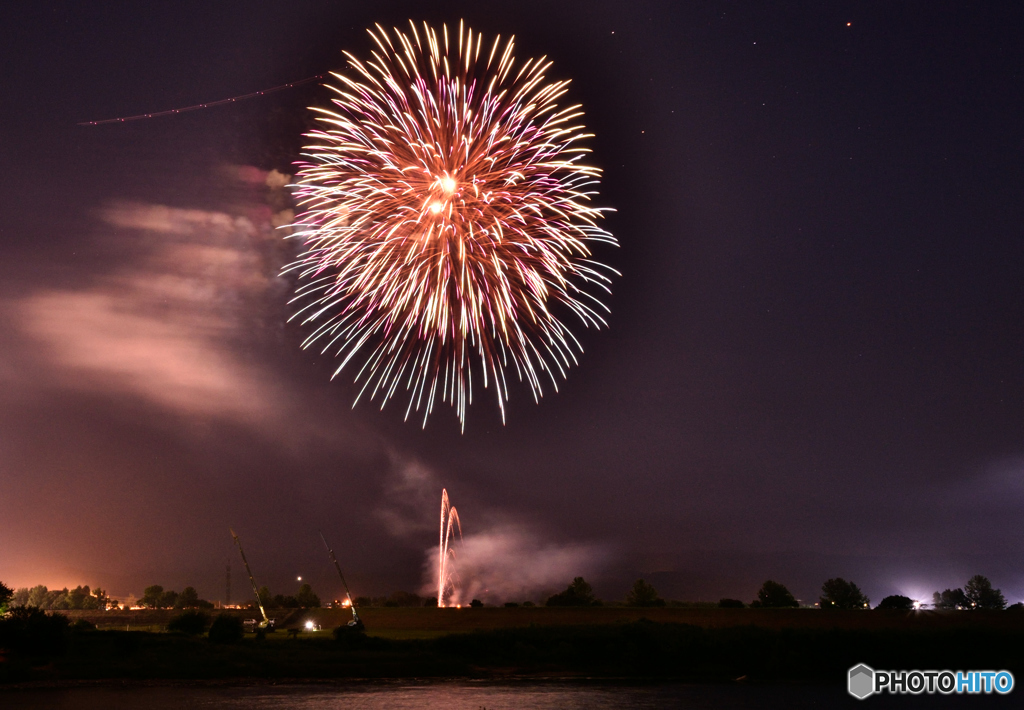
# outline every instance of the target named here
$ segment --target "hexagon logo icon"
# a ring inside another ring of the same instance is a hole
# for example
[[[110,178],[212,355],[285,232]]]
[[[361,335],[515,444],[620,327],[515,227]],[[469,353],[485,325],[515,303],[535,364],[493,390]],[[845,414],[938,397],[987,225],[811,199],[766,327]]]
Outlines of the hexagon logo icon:
[[[863,664],[859,664],[849,669],[848,676],[848,692],[853,696],[859,699],[863,699],[869,696],[874,692],[873,684],[873,679],[874,673],[873,669]]]

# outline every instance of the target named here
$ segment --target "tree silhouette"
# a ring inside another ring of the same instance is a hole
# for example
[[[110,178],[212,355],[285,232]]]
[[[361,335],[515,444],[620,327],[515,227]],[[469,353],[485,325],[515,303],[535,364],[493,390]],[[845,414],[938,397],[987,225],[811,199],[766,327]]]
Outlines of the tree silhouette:
[[[955,589],[947,589],[940,593],[936,591],[933,595],[933,606],[935,609],[948,610],[969,608],[969,603],[962,588]]]
[[[831,578],[824,583],[822,589],[822,595],[819,600],[820,608],[825,609],[863,609],[869,606],[870,601],[853,582],[849,582],[841,578]]]
[[[982,575],[975,575],[965,584],[964,593],[967,603],[967,608],[979,609],[1003,610],[1006,605],[1006,600],[999,589],[993,589],[990,581]]]
[[[576,577],[566,590],[550,597],[545,604],[548,606],[592,606],[597,602],[590,584],[585,581],[582,577]]]
[[[140,606],[152,608],[159,608],[164,594],[164,588],[160,585],[152,585],[145,588],[143,596],[139,601]]]
[[[799,607],[799,603],[785,586],[772,580],[767,580],[762,586],[758,593],[758,606],[769,608]]]
[[[178,593],[172,590],[166,590],[160,597],[158,605],[159,608],[172,608],[174,607],[178,597]]]
[[[882,599],[880,603],[874,608],[885,610],[902,610],[906,611],[914,609],[914,601],[908,597],[901,595],[891,595]]]
[[[309,584],[304,583],[300,587],[295,597],[299,607],[305,608],[320,607],[321,603],[320,599],[313,591]]]
[[[0,582],[0,614],[5,613],[9,602],[14,595],[14,591],[10,588]]]
[[[657,591],[653,586],[642,579],[637,579],[631,590],[627,595],[626,601],[628,606],[637,607],[656,607],[665,606],[665,600],[659,597]]]

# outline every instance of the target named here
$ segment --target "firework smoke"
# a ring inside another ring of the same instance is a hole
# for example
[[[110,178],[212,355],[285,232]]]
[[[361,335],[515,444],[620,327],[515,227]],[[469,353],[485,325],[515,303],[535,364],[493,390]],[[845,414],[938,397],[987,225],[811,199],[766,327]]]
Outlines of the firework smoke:
[[[423,410],[424,424],[438,399],[452,404],[463,426],[475,379],[495,389],[503,420],[508,392],[507,371],[528,384],[536,401],[542,394],[542,376],[555,388],[582,348],[562,319],[567,315],[588,327],[604,327],[607,309],[591,291],[607,292],[613,270],[591,259],[591,243],[617,244],[613,236],[596,225],[606,209],[592,206],[601,170],[581,163],[586,153],[580,106],[558,107],[569,82],[545,82],[550,63],[544,58],[515,62],[513,40],[489,42],[461,24],[456,35],[410,24],[409,32],[370,30],[376,49],[366,63],[347,53],[351,72],[334,74],[334,110],[316,109],[322,129],[312,132],[295,182],[301,213],[294,226],[305,252],[289,268],[301,278],[296,299],[304,304],[296,316],[314,328],[303,346],[318,343],[342,359],[335,375],[352,362],[362,386],[359,396],[380,397],[383,405],[402,388],[408,393],[407,413]]]
[[[574,576],[581,575],[592,581],[594,576],[601,577],[617,561],[618,551],[610,545],[591,541],[568,542],[552,539],[549,534],[518,524],[505,522],[460,538],[458,553],[458,585],[453,587],[446,599],[446,606],[466,604],[475,597],[489,604],[501,604],[505,602],[530,600],[542,603],[548,596],[565,588]],[[425,552],[423,594],[432,593],[436,588],[435,578],[438,571],[437,547]]]

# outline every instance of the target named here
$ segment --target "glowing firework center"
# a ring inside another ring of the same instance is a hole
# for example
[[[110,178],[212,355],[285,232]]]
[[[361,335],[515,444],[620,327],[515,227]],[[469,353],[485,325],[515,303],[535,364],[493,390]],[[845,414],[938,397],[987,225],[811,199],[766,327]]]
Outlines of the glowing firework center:
[[[306,249],[289,269],[299,275],[297,317],[313,329],[303,346],[316,344],[342,358],[335,375],[351,363],[365,395],[385,402],[403,388],[408,396],[407,412],[424,410],[424,424],[437,399],[452,403],[463,424],[475,380],[495,388],[503,419],[508,393],[507,372],[527,383],[538,401],[545,377],[555,390],[582,348],[562,318],[600,329],[608,309],[595,294],[608,293],[613,270],[591,259],[591,243],[617,244],[615,238],[596,224],[607,209],[593,206],[601,170],[581,163],[587,151],[580,106],[557,107],[569,82],[545,83],[546,59],[515,62],[512,40],[487,42],[460,24],[457,35],[411,24],[409,32],[370,30],[376,49],[367,63],[347,54],[351,75],[335,73],[333,110],[315,109],[322,128],[307,135],[315,142],[305,149],[296,182],[301,212],[294,227]]]

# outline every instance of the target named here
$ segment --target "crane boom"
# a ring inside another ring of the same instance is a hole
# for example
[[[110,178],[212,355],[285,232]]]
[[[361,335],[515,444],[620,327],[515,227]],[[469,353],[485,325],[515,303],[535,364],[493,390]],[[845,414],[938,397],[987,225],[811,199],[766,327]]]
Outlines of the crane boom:
[[[353,615],[353,622],[358,625],[362,625],[355,608],[354,601],[351,596],[350,591],[334,552],[328,543],[322,531],[320,531],[321,537],[329,553],[330,558],[339,574],[341,580],[346,591],[346,595]]]
[[[257,604],[264,620],[258,625],[262,628],[269,626],[270,622],[260,598],[259,591],[246,558],[239,539],[232,529],[228,528],[238,548],[253,588]]]

